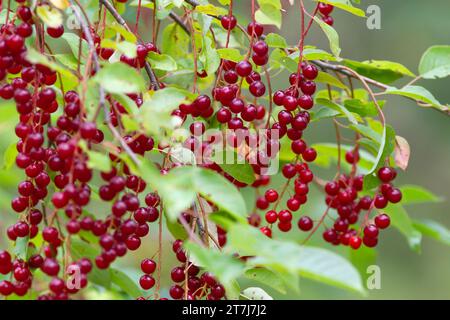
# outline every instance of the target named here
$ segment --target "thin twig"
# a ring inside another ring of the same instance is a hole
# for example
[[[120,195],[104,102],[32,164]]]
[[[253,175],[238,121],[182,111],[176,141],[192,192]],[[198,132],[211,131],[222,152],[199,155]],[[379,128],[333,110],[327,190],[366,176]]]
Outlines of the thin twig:
[[[107,0],[100,0],[101,2],[119,24],[124,27],[127,31],[134,34],[127,24],[125,20],[123,18],[117,11],[113,5]],[[149,63],[146,60],[145,64],[145,68],[146,72],[148,75],[151,83],[152,89],[156,90],[160,89],[159,83]],[[141,44],[143,43],[139,40],[137,41]]]

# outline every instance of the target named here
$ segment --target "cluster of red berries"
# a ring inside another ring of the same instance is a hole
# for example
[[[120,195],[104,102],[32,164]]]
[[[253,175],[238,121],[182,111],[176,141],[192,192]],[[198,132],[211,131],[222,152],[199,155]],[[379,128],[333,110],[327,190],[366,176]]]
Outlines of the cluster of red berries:
[[[331,26],[333,26],[334,22],[334,20],[330,15],[334,8],[334,6],[330,4],[324,3],[322,3],[322,2],[318,4],[318,9],[319,11],[322,15],[322,20],[326,23]]]
[[[201,271],[199,267],[188,261],[186,254],[183,248],[183,241],[178,239],[172,244],[172,249],[175,254],[177,259],[182,264],[179,266],[175,266],[171,271],[170,275],[171,279],[174,283],[169,290],[169,294],[172,299],[177,300],[183,299],[186,295],[187,300],[197,300],[206,297],[207,300],[219,300],[225,297],[225,290],[223,286],[217,282],[213,275],[208,272],[204,272],[200,274]],[[155,280],[152,275],[156,269],[156,263],[150,259],[144,259],[141,263],[141,269],[144,274],[139,280],[141,288],[148,290],[152,288],[155,284]],[[139,297],[138,300],[146,300],[146,297]],[[187,294],[185,290],[186,286],[188,290]],[[164,300],[167,298],[162,298],[160,299]]]
[[[373,208],[382,209],[386,207],[389,202],[394,203],[398,203],[402,197],[401,191],[393,186],[391,183],[396,177],[396,173],[395,169],[388,167],[382,167],[377,171],[378,178],[382,182],[379,188],[379,193],[376,194],[373,199],[367,195],[358,197],[358,193],[363,190],[363,181],[364,177],[361,175],[341,175],[337,181],[331,181],[326,184],[324,189],[327,195],[326,202],[329,207],[335,209],[338,215],[332,227],[324,231],[323,236],[324,240],[334,245],[349,245],[354,249],[358,249],[363,242],[366,247],[375,247],[378,242],[379,229],[384,229],[388,227],[390,223],[390,217],[383,213],[375,216],[373,222],[370,221],[370,214]],[[352,150],[346,153],[346,161],[355,166],[359,159],[358,150]],[[366,212],[359,231],[351,226],[357,224],[362,211]]]

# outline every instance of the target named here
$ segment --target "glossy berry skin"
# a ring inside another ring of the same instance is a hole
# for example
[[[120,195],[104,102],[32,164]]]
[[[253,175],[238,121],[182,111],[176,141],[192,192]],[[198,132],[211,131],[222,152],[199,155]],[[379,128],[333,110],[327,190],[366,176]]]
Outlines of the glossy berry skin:
[[[247,31],[250,36],[253,35],[260,37],[263,33],[264,29],[262,25],[256,22],[251,22],[247,27]]]
[[[155,284],[155,279],[150,275],[146,275],[148,274],[141,276],[140,280],[139,278],[139,283],[142,289],[147,290],[151,289]]]
[[[141,270],[146,274],[152,274],[156,269],[156,262],[151,259],[144,259],[141,263]]]
[[[245,61],[240,61],[236,66],[236,70],[237,74],[241,77],[246,77],[250,75],[252,71],[252,66],[249,61],[243,60]]]
[[[268,202],[272,203],[278,200],[278,193],[277,191],[273,189],[270,189],[265,192],[265,198]]]
[[[292,220],[292,215],[290,211],[286,210],[283,210],[278,213],[278,219],[280,222],[281,223],[290,223]]]
[[[386,207],[388,203],[388,199],[384,196],[381,194],[377,194],[374,199],[374,206],[378,209],[382,209]]]
[[[264,56],[268,53],[269,49],[267,44],[264,41],[260,40],[255,43],[254,43],[252,48],[255,53],[256,54],[260,56]]]
[[[314,224],[311,218],[307,216],[303,216],[299,219],[298,223],[298,226],[300,230],[304,231],[308,231],[312,229]]]
[[[388,183],[394,179],[396,174],[394,169],[389,167],[383,167],[378,170],[377,175],[380,180],[385,183]]]
[[[272,210],[269,210],[265,215],[265,220],[270,224],[272,224],[276,222],[278,218],[278,215],[276,211]]]
[[[319,12],[326,16],[327,16],[333,11],[334,7],[335,6],[328,4],[324,3],[320,3],[319,2],[318,7]]]
[[[324,16],[323,19],[323,21],[327,24],[331,26],[333,26],[334,22],[334,19],[330,16]]]
[[[364,228],[364,236],[367,237],[371,238],[375,238],[377,237],[379,233],[378,228],[376,225],[370,224]]]
[[[47,27],[47,33],[53,38],[57,38],[61,37],[64,33],[64,29],[63,25],[61,25],[57,27]]]
[[[236,18],[232,15],[231,16],[227,15],[225,16],[223,16],[220,21],[223,28],[227,30],[231,30],[234,29],[237,24],[237,22]]]
[[[349,246],[353,249],[357,250],[361,245],[362,243],[362,239],[360,237],[356,236],[352,236],[349,240]]]
[[[303,75],[306,79],[310,80],[314,80],[317,77],[318,73],[318,68],[313,65],[307,65],[306,67],[302,69]]]
[[[380,229],[386,229],[390,224],[390,218],[388,215],[384,214],[380,214],[376,216],[374,220],[376,226]]]
[[[396,203],[400,202],[402,198],[402,194],[400,190],[397,188],[393,188],[388,191],[386,196],[387,196],[388,201],[392,203]]]

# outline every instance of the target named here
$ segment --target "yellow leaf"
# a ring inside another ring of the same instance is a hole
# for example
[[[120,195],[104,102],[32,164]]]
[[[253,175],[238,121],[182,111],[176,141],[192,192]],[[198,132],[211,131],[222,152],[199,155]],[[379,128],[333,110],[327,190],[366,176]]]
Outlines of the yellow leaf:
[[[70,5],[70,4],[68,0],[50,0],[51,4],[57,8],[61,10],[63,10],[67,9]]]
[[[38,6],[36,10],[37,14],[42,21],[48,26],[53,27],[57,27],[63,24],[63,18],[62,13],[58,10],[47,5],[40,5],[42,6]]]

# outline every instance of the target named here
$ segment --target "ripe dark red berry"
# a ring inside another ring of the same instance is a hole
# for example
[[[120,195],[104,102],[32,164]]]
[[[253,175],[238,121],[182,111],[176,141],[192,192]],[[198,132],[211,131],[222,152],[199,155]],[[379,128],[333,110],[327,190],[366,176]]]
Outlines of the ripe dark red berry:
[[[231,30],[234,29],[237,23],[237,22],[236,18],[232,15],[231,16],[227,15],[223,16],[222,15],[221,21],[220,19],[222,27],[227,30]]]
[[[298,226],[300,230],[304,231],[308,231],[312,229],[314,224],[311,218],[307,216],[303,216],[299,219],[298,223]]]

